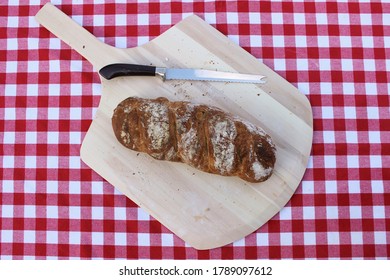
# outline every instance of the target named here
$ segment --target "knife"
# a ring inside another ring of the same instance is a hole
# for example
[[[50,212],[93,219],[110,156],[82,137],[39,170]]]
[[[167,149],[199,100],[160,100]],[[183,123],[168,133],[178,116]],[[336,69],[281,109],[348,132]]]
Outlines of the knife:
[[[193,80],[206,81],[227,82],[250,83],[255,83],[262,84],[266,83],[266,77],[261,75],[249,74],[208,70],[201,69],[156,67],[156,66],[132,64],[116,63],[107,65],[100,69],[99,72],[101,76],[108,80],[122,76],[159,76],[163,81],[168,80]]]

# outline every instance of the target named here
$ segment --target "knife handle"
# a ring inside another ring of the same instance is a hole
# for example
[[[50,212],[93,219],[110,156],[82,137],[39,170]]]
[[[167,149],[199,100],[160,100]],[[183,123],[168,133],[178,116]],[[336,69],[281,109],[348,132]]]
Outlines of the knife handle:
[[[110,64],[105,66],[99,70],[99,74],[105,78],[105,79],[109,80],[116,77],[125,76],[155,76],[156,74],[156,67],[154,66],[145,65],[131,64],[118,63],[114,64]]]

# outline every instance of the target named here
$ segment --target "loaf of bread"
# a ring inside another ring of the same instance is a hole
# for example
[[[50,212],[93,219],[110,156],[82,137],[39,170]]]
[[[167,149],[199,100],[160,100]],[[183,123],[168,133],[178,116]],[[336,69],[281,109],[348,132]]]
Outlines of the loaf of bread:
[[[231,115],[217,108],[183,101],[172,102],[162,97],[155,99],[146,99],[134,97],[129,97],[123,101],[115,108],[112,118],[112,124],[115,135],[120,143],[131,150],[147,153],[155,159],[182,162],[205,172],[227,176],[237,176],[248,182],[262,182],[269,178],[273,171],[276,158],[276,150],[271,138],[263,129]]]

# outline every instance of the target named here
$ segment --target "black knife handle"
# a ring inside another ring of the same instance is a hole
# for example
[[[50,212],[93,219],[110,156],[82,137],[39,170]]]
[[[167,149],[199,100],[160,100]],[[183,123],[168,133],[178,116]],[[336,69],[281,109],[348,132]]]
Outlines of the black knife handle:
[[[110,64],[105,66],[99,70],[99,74],[105,78],[105,79],[109,80],[116,77],[125,76],[155,76],[156,74],[156,67],[154,66],[145,65],[131,64],[116,63],[114,64]]]

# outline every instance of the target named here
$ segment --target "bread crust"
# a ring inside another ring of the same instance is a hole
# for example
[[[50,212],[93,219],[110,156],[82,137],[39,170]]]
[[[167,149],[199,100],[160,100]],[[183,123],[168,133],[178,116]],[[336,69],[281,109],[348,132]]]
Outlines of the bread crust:
[[[155,99],[147,99],[136,97],[129,97],[121,102],[114,110],[112,118],[112,125],[115,136],[121,144],[132,150],[148,154],[155,159],[182,162],[205,172],[227,176],[237,176],[246,181],[255,183],[267,180],[272,174],[276,160],[276,148],[270,136],[261,128],[227,113],[217,108],[183,101],[172,102],[163,97]]]

